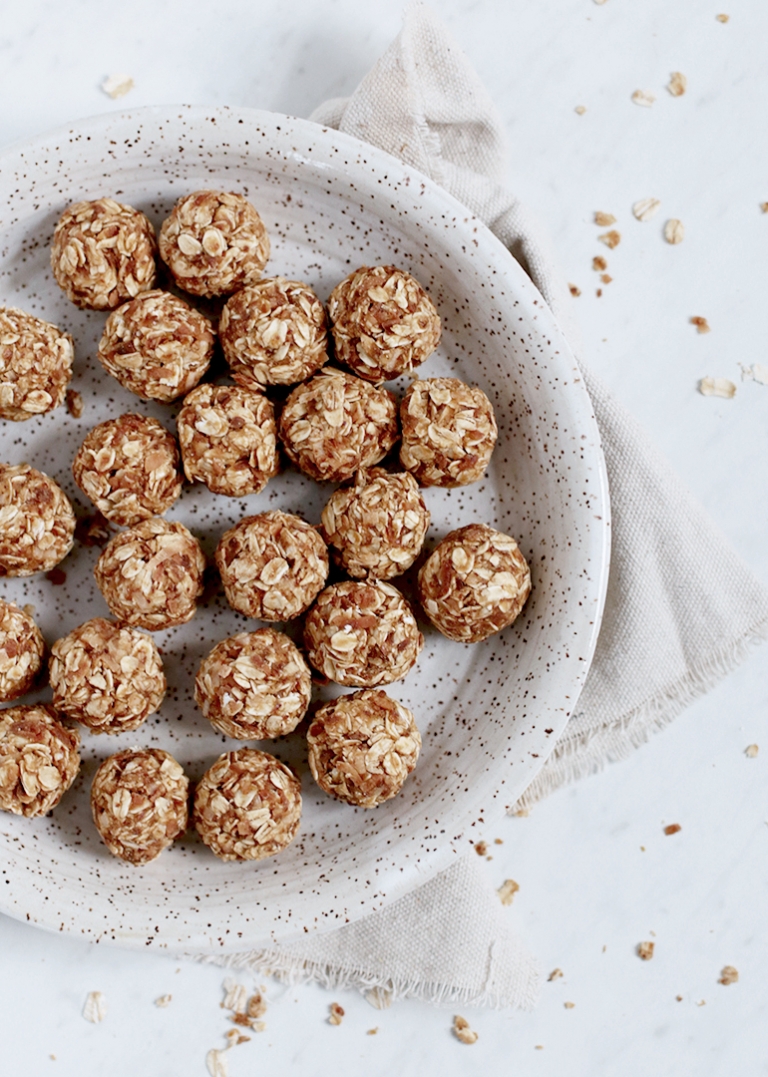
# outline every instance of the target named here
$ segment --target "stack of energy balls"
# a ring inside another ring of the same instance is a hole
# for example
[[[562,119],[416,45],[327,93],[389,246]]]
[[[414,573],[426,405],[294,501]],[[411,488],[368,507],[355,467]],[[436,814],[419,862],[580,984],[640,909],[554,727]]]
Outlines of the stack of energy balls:
[[[417,370],[440,343],[441,321],[429,296],[411,275],[393,266],[361,267],[333,288],[326,309],[307,284],[263,274],[271,247],[257,210],[241,195],[205,189],[180,198],[156,237],[146,216],[109,198],[72,205],[56,225],[51,258],[54,277],[74,305],[109,312],[97,354],[106,371],[143,400],[182,403],[175,436],[155,419],[128,413],[101,423],[87,434],[73,461],[74,481],[107,520],[123,529],[105,545],[94,574],[113,619],[94,618],[52,644],[48,666],[52,703],[0,710],[0,808],[30,817],[53,809],[79,772],[77,722],[96,735],[134,731],[159,708],[167,688],[162,659],[150,633],[190,621],[203,589],[204,553],[189,529],[163,516],[181,495],[184,478],[231,498],[257,493],[280,471],[280,446],[295,467],[319,482],[336,482],[317,527],[290,513],[275,511],[246,516],[220,538],[215,558],[228,603],[247,617],[279,625],[303,616],[303,652],[278,628],[262,627],[221,640],[202,661],[195,682],[195,702],[216,730],[239,741],[258,741],[290,735],[309,712],[313,675],[356,690],[314,709],[306,731],[312,776],[326,793],[353,806],[373,807],[396,795],[415,766],[422,742],[413,714],[381,688],[407,675],[425,643],[412,608],[392,581],[412,567],[421,553],[430,520],[421,487],[458,487],[483,477],[498,434],[492,406],[483,391],[453,378],[417,378],[400,401],[382,383]],[[477,642],[513,623],[530,593],[530,571],[514,539],[478,521],[447,534],[418,571],[417,596],[427,619],[450,640]],[[245,747],[219,756],[195,787],[193,821],[203,841],[224,860],[257,860],[283,850],[299,831],[301,786],[293,771],[267,752]],[[179,763],[163,750],[121,750],[100,764],[90,798],[97,829],[111,853],[135,865],[159,856],[188,825],[189,781]],[[0,465],[0,576],[50,571],[73,545],[75,519],[71,504],[55,481],[25,465]],[[73,340],[57,328],[14,308],[0,308],[0,417],[18,421],[61,405],[72,373]],[[0,601],[0,701],[15,700],[40,682],[46,645],[29,612]],[[171,291],[158,289],[158,254],[171,285],[188,296],[223,302],[216,330],[211,317]],[[219,338],[232,382],[203,382]],[[291,386],[278,414],[268,389]],[[332,561],[348,579],[326,586]],[[399,441],[399,466],[382,467]],[[329,328],[336,365],[329,363]]]

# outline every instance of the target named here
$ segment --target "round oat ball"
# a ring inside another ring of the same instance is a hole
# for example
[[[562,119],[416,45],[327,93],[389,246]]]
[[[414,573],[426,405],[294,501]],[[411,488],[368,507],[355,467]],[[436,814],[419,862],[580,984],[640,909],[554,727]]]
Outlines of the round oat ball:
[[[287,454],[298,468],[317,481],[346,481],[359,470],[380,462],[399,439],[396,398],[387,390],[375,387],[360,379],[332,368],[327,368],[308,381],[296,387],[287,398],[280,418],[279,433]]]
[[[0,810],[27,817],[43,815],[54,809],[74,781],[80,766],[79,733],[64,726],[51,705],[23,705],[0,710]]]
[[[391,474],[380,468],[358,472],[354,486],[340,488],[332,494],[322,513],[320,530],[340,566],[353,578],[388,579],[403,573],[413,564],[421,550],[431,518],[415,479],[408,473]]]
[[[72,337],[55,326],[17,308],[0,306],[0,419],[23,422],[35,415],[46,413],[62,404],[72,373],[74,350]]]
[[[411,711],[379,689],[369,689],[342,696],[324,705],[317,710],[308,730],[309,764],[314,779],[324,792],[349,804],[371,808],[395,796],[415,767],[421,746],[421,737]]]
[[[182,479],[179,468],[179,450],[175,439],[157,420],[136,414],[126,414],[99,424],[88,433],[75,456],[72,467],[74,479],[78,486],[95,505],[104,517],[120,526],[130,526],[142,520],[165,513],[181,495]]]
[[[168,753],[159,749],[122,750],[104,760],[96,772],[91,789],[91,805],[94,822],[103,841],[114,856],[134,865],[144,865],[157,858],[187,828],[189,783],[180,764]]]
[[[117,734],[137,729],[149,716],[157,711],[165,694],[167,685],[159,652],[152,638],[136,629],[101,618],[96,618],[88,621],[54,643],[51,650],[49,674],[54,706],[69,718],[78,721],[95,733]]]
[[[259,279],[270,255],[270,242],[261,217],[248,200],[241,194],[207,190],[201,190],[181,198],[163,223],[159,239],[160,256],[169,268],[178,287],[194,295],[209,297],[231,294]]]
[[[346,686],[371,687],[391,683],[404,677],[414,665],[423,646],[424,640],[408,603],[395,587],[382,581],[358,582],[347,581],[330,586],[322,592],[306,618],[304,629],[304,644],[311,664],[331,680]]]
[[[187,395],[177,420],[177,427],[185,474],[189,481],[201,480],[212,492],[233,497],[241,497],[261,491],[278,472],[279,464],[274,406],[263,394],[236,386],[203,384]]]
[[[286,621],[297,616],[309,607],[325,584],[329,570],[327,547],[316,529],[297,516],[278,511],[273,511],[246,517],[222,536],[216,551],[216,560],[228,602],[232,608],[250,617],[270,621]]]
[[[515,540],[484,524],[472,524],[449,533],[439,544],[422,567],[418,576],[418,598],[428,618],[442,634],[451,639],[464,642],[478,642],[510,625],[518,616],[531,591],[530,570]]]
[[[214,349],[215,335],[208,319],[180,298],[160,290],[153,290],[116,309],[107,319],[98,349],[98,357],[106,371],[124,387],[143,399],[169,403],[184,395],[195,387],[209,368]]]
[[[271,628],[264,628],[252,633],[240,633],[218,643],[202,662],[195,681],[195,699],[203,714],[219,732],[236,739],[257,740],[282,736],[294,730],[305,714],[309,704],[311,692],[311,676],[309,668],[298,649],[286,635]]]
[[[484,474],[494,448],[498,432],[491,402],[483,391],[453,378],[435,378],[416,381],[406,392],[400,407],[402,429],[401,462],[414,476],[422,486],[458,487],[479,480]]]
[[[352,369],[359,377],[375,382],[386,381],[415,369],[436,350],[441,337],[441,322],[434,305],[421,285],[409,274],[390,265],[371,267],[361,267],[336,286],[329,297],[328,307],[337,358]]]
[[[195,614],[197,598],[202,594],[205,557],[199,543],[182,524],[156,517],[141,522],[112,538],[101,553],[94,570],[95,579],[113,616],[126,624],[153,631],[187,623]]]
[[[51,263],[54,277],[69,299],[81,309],[112,310],[124,302],[153,287],[156,279],[155,257],[157,246],[154,230],[146,216],[138,210],[108,198],[76,203],[63,213],[55,228],[51,253]]]
[[[280,277],[262,280],[239,291],[229,299],[223,309],[219,326],[219,335],[224,353],[235,382],[249,389],[259,389],[266,385],[293,385],[315,373],[328,360],[325,310],[319,299],[307,285]]]
[[[26,576],[49,570],[59,563],[71,550],[74,540],[75,518],[71,503],[62,489],[53,479],[26,464],[18,465],[0,464],[0,576]]]
[[[43,664],[45,644],[42,634],[30,614],[13,603],[0,599],[0,702],[9,702],[30,691],[34,685]]]
[[[258,860],[277,854],[294,839],[299,829],[302,803],[299,780],[292,770],[268,753],[248,747],[222,754],[196,786],[194,801],[194,819],[196,828],[204,843],[222,860]]]

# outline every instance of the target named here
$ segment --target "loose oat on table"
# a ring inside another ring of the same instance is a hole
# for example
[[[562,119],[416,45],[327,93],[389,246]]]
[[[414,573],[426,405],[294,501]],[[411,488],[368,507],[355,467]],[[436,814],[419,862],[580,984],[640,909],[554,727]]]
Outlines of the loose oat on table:
[[[397,405],[393,393],[333,368],[325,368],[310,380],[296,387],[286,400],[279,422],[279,435],[289,457],[298,468],[318,481],[344,481],[352,478],[359,469],[369,467],[381,461],[397,442],[399,435]]]
[[[717,397],[725,399],[731,399],[735,396],[737,386],[729,379],[718,377],[704,377],[698,381],[698,390],[703,396]]]
[[[0,711],[0,810],[27,817],[41,816],[55,808],[76,777],[80,764],[78,733],[64,726],[52,706],[40,704],[14,706]]]
[[[23,421],[50,411],[62,404],[72,373],[74,351],[73,338],[55,326],[17,308],[0,306],[0,420]]]
[[[650,220],[660,209],[661,203],[659,199],[651,197],[639,201],[633,204],[632,209],[633,214],[637,220],[644,222]]]
[[[652,92],[645,90],[635,90],[631,96],[631,100],[636,104],[645,107],[651,107],[654,103],[656,99]]]
[[[222,755],[205,774],[197,785],[194,801],[195,825],[201,838],[216,856],[225,861],[262,859],[277,854],[295,838],[300,825],[301,805],[300,783],[293,771],[270,754],[249,748],[243,748]]]
[[[32,616],[14,603],[0,599],[0,702],[9,702],[30,691],[33,687],[42,668],[46,642]]]
[[[679,219],[670,219],[665,223],[664,230],[664,237],[667,242],[672,245],[676,245],[682,242],[684,238],[684,227],[682,223]]]
[[[716,20],[724,24],[728,22],[731,17],[727,14],[716,14]]]
[[[340,1025],[345,1014],[344,1010],[338,1003],[334,1002],[330,1004],[329,1010],[330,1010],[328,1021],[329,1024],[336,1026]]]
[[[210,1077],[229,1077],[229,1070],[227,1054],[229,1048],[221,1050],[219,1049],[212,1049],[207,1052],[206,1057],[206,1065]]]
[[[115,856],[134,865],[144,865],[157,858],[187,827],[189,782],[180,764],[168,752],[154,748],[123,750],[105,759],[96,771],[91,790],[91,808],[96,828],[110,852]]]
[[[135,85],[133,78],[126,74],[121,73],[111,75],[104,79],[101,85],[101,89],[108,96],[114,100],[126,95]]]
[[[72,547],[74,539],[75,519],[73,508],[65,493],[53,479],[26,464],[12,465],[0,463],[0,576],[26,576],[50,570],[66,557]]]
[[[564,1002],[564,1008],[569,1009],[571,1009],[575,1007],[575,1003],[571,1001],[568,1001]]]
[[[306,662],[296,646],[286,635],[271,628],[263,628],[251,633],[240,633],[219,642],[202,661],[195,680],[195,699],[203,714],[219,732],[234,739],[257,740],[282,736],[294,730],[307,711],[311,694],[311,674]]]
[[[692,316],[689,322],[695,326],[699,334],[705,334],[710,332],[711,328],[708,323],[707,319],[701,316]]]
[[[52,644],[49,672],[54,706],[69,718],[78,721],[95,733],[117,734],[137,729],[149,716],[158,710],[166,692],[167,684],[160,655],[152,637],[131,627],[100,618],[93,618]]]
[[[669,93],[673,96],[677,97],[681,96],[686,92],[687,86],[687,78],[682,72],[672,72],[667,88]]]
[[[594,216],[594,223],[600,227],[609,227],[616,223],[617,219],[613,214],[601,211],[595,211]]]
[[[727,965],[722,968],[720,977],[717,982],[724,985],[729,985],[738,982],[739,976],[738,970],[733,966]]]
[[[177,419],[177,427],[185,474],[189,481],[201,480],[212,492],[232,497],[241,497],[260,492],[279,469],[275,416],[273,403],[262,393],[238,386],[202,384],[187,395]]]
[[[167,1008],[172,1001],[172,994],[165,994],[155,999],[155,1006],[159,1008]]]
[[[463,1016],[455,1015],[453,1023],[453,1031],[455,1036],[463,1043],[469,1045],[474,1044],[478,1039],[478,1033],[470,1028],[469,1023]]]
[[[199,543],[182,524],[157,517],[141,522],[111,539],[100,556],[94,570],[95,579],[113,615],[127,624],[150,630],[157,630],[185,623],[194,616],[197,598],[202,594],[205,557]]]
[[[371,808],[397,795],[416,764],[421,746],[421,737],[411,711],[379,689],[365,689],[336,699],[319,707],[308,729],[309,765],[314,779],[326,793],[349,804]]]
[[[518,892],[520,888],[518,883],[511,879],[507,879],[497,891],[502,905],[507,906],[511,905],[514,899],[514,895]]]
[[[748,758],[754,758],[758,756],[759,750],[759,746],[756,744],[751,744],[745,749],[745,753]]]
[[[599,255],[593,257],[592,262],[592,266],[593,270],[598,271],[605,271],[607,268],[607,262],[605,258]]]
[[[585,106],[579,105],[574,108],[574,111],[579,115],[585,114],[587,110]]]
[[[621,235],[617,230],[613,229],[597,237],[599,241],[603,243],[611,249],[615,249],[619,244],[621,240]]]
[[[98,1024],[105,1018],[107,1010],[105,996],[99,991],[93,991],[88,993],[84,1005],[82,1015],[84,1019],[94,1024]]]
[[[551,982],[564,976],[562,970],[557,966],[550,974],[548,977],[548,982]]]
[[[169,403],[186,394],[198,383],[209,368],[214,349],[215,335],[208,318],[181,299],[170,293],[155,288],[119,307],[108,316],[98,348],[98,357],[107,372],[125,388],[143,399]]]
[[[270,241],[261,218],[251,203],[242,194],[215,190],[200,190],[180,198],[162,225],[159,238],[160,256],[168,267],[178,287],[194,295],[209,297],[228,295],[259,280],[270,254]]]
[[[109,197],[76,203],[64,212],[55,228],[51,253],[51,263],[54,277],[69,299],[81,309],[111,310],[155,286],[156,275],[155,259],[157,244],[153,227],[144,214],[134,208],[118,203]]]
[[[530,593],[531,587],[530,570],[515,540],[485,524],[471,524],[448,534],[436,548],[422,567],[418,577],[418,598],[425,612],[437,629],[448,638],[465,642],[478,642],[510,625],[519,614]]]
[[[655,943],[652,941],[643,941],[638,944],[636,948],[637,955],[644,961],[650,960],[653,956],[655,947]]]

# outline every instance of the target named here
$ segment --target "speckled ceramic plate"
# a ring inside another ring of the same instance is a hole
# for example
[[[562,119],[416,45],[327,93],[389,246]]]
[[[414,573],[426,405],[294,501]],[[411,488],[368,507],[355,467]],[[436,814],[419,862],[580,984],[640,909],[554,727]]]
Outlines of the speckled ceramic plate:
[[[373,811],[354,809],[325,797],[311,780],[300,735],[262,745],[296,768],[302,779],[304,811],[300,836],[285,853],[258,864],[221,864],[191,833],[146,868],[133,869],[108,855],[91,822],[88,790],[98,762],[119,748],[139,744],[166,747],[196,779],[222,751],[239,745],[216,734],[196,710],[190,689],[198,662],[215,642],[250,623],[214,595],[188,625],[156,634],[166,662],[170,688],[161,710],[139,731],[117,737],[83,735],[83,769],[73,788],[49,818],[0,817],[0,909],[15,917],[98,941],[181,950],[231,951],[351,921],[388,903],[450,864],[470,847],[479,819],[489,826],[505,812],[540,769],[576,703],[594,649],[607,577],[608,501],[603,459],[591,405],[572,355],[542,298],[514,260],[483,225],[433,183],[374,148],[305,121],[249,110],[160,107],[98,117],[9,149],[0,159],[0,303],[17,305],[68,329],[77,341],[74,386],[83,395],[85,410],[77,421],[63,409],[21,424],[2,423],[2,460],[30,463],[58,479],[83,515],[91,511],[72,481],[69,462],[86,432],[99,421],[130,410],[154,415],[173,427],[175,409],[142,403],[103,373],[94,357],[105,315],[75,310],[52,282],[48,249],[56,218],[72,201],[109,195],[142,209],[158,226],[179,195],[214,186],[244,192],[262,213],[273,243],[268,272],[306,280],[325,301],[334,284],[359,264],[396,263],[412,272],[433,296],[445,325],[442,346],[421,370],[424,376],[450,374],[480,385],[493,400],[501,435],[486,479],[463,489],[425,491],[432,518],[430,545],[454,527],[481,520],[517,537],[532,567],[533,594],[517,624],[478,646],[452,643],[424,625],[426,647],[415,669],[389,691],[414,711],[423,735],[423,755],[400,796]],[[234,501],[191,486],[168,515],[190,526],[211,554],[221,533],[241,516],[268,508],[299,512],[315,523],[330,489],[289,470],[258,495]],[[92,579],[98,549],[80,546],[61,564],[67,580],[57,585],[43,576],[0,582],[1,595],[33,606],[48,642],[107,609]]]

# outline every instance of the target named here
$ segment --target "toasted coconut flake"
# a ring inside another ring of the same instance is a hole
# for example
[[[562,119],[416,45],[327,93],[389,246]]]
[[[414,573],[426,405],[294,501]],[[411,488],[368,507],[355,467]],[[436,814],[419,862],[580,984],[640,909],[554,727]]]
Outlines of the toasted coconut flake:
[[[637,105],[645,107],[651,107],[654,103],[656,99],[654,95],[650,91],[638,89],[631,96],[631,100]]]
[[[725,378],[711,377],[703,377],[698,384],[698,389],[701,394],[705,396],[712,396],[726,399],[730,399],[734,397],[736,393],[736,385],[730,380]]]
[[[677,97],[681,96],[686,92],[687,86],[687,78],[682,72],[672,72],[667,88],[668,92],[673,96]]]
[[[518,892],[520,888],[518,883],[511,879],[507,879],[497,891],[502,905],[507,906],[511,905],[514,899],[514,895]]]
[[[100,1023],[106,1015],[106,1001],[104,995],[98,991],[91,991],[86,997],[82,1015],[87,1021],[96,1024]]]
[[[652,218],[658,211],[661,205],[661,200],[651,197],[639,201],[633,204],[632,209],[633,214],[637,220],[644,222]]]

